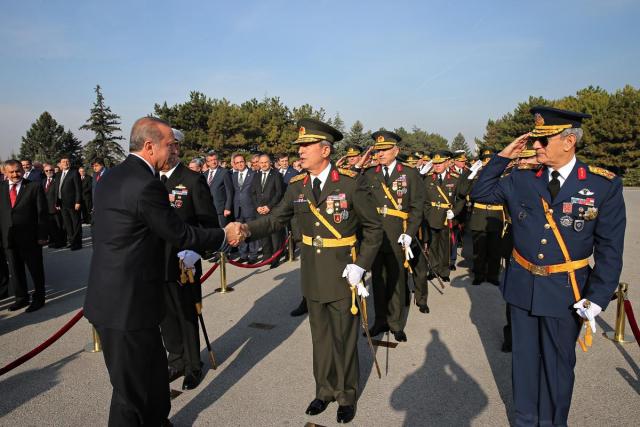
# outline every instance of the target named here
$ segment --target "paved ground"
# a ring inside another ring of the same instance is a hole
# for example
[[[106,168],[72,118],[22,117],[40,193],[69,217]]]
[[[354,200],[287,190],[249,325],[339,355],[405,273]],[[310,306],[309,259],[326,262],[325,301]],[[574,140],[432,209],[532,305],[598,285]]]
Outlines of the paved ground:
[[[380,347],[377,353],[384,374],[378,380],[364,338],[360,343],[361,394],[354,426],[507,425],[511,411],[510,355],[500,353],[505,308],[497,289],[489,284],[471,288],[464,257],[451,285],[441,296],[432,290],[430,300],[431,314],[423,315],[412,306],[406,331],[410,341],[390,350]],[[317,418],[304,415],[305,408],[314,395],[308,318],[290,318],[287,313],[299,303],[299,262],[285,264],[274,270],[228,268],[229,283],[236,291],[224,295],[212,292],[220,284],[217,271],[204,285],[205,318],[220,367],[207,372],[205,381],[198,389],[180,394],[172,402],[171,420],[177,425],[264,426],[302,426],[309,422],[326,426],[335,425],[335,403]],[[105,425],[111,390],[101,354],[92,354],[81,351],[90,338],[90,325],[83,319],[50,349],[0,379],[0,425],[43,425],[62,426]],[[616,345],[601,337],[600,331],[612,329],[615,319],[615,302],[602,316],[593,349],[587,354],[578,353],[577,382],[570,417],[570,424],[619,426],[636,425],[640,412],[640,349],[636,344]],[[46,251],[48,302],[44,309],[32,314],[13,314],[6,310],[11,300],[0,301],[0,366],[30,350],[64,324],[82,306],[91,250],[89,246],[75,254],[66,250]],[[640,317],[640,262],[640,215],[640,189],[626,190],[628,226],[625,244],[625,265],[621,280],[631,283],[630,297]],[[273,325],[272,329],[253,328],[252,322]],[[181,385],[180,379],[171,385],[177,390]],[[388,359],[388,375],[384,370]]]

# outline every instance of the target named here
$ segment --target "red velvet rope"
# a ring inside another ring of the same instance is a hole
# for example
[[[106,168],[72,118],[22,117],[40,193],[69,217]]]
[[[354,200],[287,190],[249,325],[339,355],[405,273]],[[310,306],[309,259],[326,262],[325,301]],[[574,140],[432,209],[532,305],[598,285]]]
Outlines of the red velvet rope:
[[[214,263],[212,267],[205,273],[201,276],[200,280],[200,284],[201,284],[208,279],[215,270],[219,267],[219,263]]]
[[[1,368],[0,369],[0,376],[1,376],[34,357],[54,343],[78,322],[83,316],[83,309],[80,309],[67,323],[48,339],[34,349]]]
[[[288,236],[283,244],[280,249],[273,254],[269,259],[261,261],[261,262],[253,264],[246,264],[240,263],[230,259],[227,260],[229,264],[242,268],[258,268],[269,264],[279,257],[281,255],[289,241],[289,237]]]
[[[624,300],[624,306],[627,318],[631,327],[634,336],[639,346],[640,346],[640,329],[636,321],[631,303],[629,300]]]

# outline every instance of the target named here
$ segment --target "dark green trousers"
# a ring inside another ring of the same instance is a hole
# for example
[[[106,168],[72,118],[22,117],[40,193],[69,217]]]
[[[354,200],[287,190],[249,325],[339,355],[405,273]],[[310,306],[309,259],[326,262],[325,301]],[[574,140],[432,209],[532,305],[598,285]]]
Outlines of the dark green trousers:
[[[337,401],[339,405],[355,405],[357,397],[359,378],[359,371],[357,345],[358,333],[358,317],[351,314],[351,299],[347,298],[328,303],[322,303],[307,299],[313,347],[313,369],[316,386],[316,398],[327,401]]]
[[[387,252],[379,251],[375,259],[372,268],[372,280],[376,323],[387,323],[392,331],[403,331],[406,323],[405,309],[408,303],[407,271],[403,266],[403,262],[399,257],[398,253],[394,252]]]
[[[450,230],[447,228],[438,229],[432,228],[430,229],[431,235],[431,239],[429,249],[429,260],[435,274],[441,277],[449,277],[450,273],[449,264],[450,266],[450,253],[451,241]]]

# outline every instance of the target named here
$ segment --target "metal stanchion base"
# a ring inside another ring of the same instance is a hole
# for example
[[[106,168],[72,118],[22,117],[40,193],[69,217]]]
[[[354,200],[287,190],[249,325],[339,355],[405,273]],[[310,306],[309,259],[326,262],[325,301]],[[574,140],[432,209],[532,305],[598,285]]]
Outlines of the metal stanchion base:
[[[100,348],[96,348],[95,344],[93,342],[89,342],[84,348],[84,352],[93,353],[97,353],[101,352],[101,350]]]
[[[214,292],[215,293],[223,293],[221,294],[228,293],[234,291],[234,289],[232,288],[227,287],[226,289],[220,288],[216,288]]]
[[[615,342],[623,344],[626,344],[635,342],[635,339],[631,336],[629,336],[625,334],[622,339],[623,340],[619,340],[615,338],[615,331],[604,332],[603,335],[604,337]]]

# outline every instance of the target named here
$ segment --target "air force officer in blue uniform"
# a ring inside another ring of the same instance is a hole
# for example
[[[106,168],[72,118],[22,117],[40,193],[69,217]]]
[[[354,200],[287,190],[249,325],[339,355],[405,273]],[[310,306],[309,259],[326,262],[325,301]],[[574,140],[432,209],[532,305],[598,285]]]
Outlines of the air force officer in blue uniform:
[[[544,107],[535,107],[531,111],[535,118],[535,130],[516,139],[489,162],[480,175],[471,196],[476,201],[493,204],[506,203],[512,216],[514,247],[501,287],[505,299],[511,306],[513,349],[513,384],[516,425],[566,425],[573,391],[576,341],[585,349],[585,343],[579,338],[583,323],[595,332],[595,317],[606,308],[618,284],[622,266],[622,256],[626,219],[621,180],[612,173],[603,169],[587,165],[576,158],[575,153],[582,136],[581,122],[590,115]],[[545,166],[539,170],[515,170],[505,178],[499,179],[511,159],[524,149],[528,141],[532,142],[538,161]],[[587,261],[593,255],[593,268]]]

